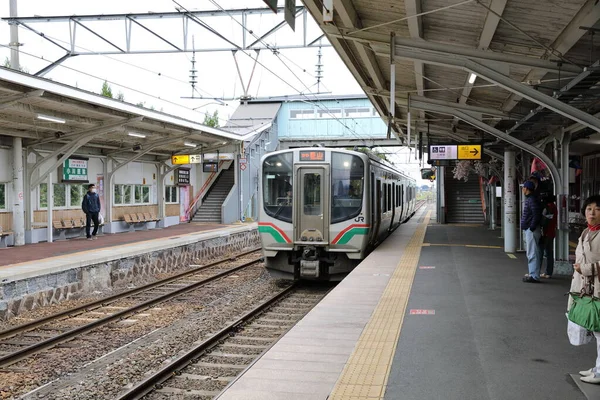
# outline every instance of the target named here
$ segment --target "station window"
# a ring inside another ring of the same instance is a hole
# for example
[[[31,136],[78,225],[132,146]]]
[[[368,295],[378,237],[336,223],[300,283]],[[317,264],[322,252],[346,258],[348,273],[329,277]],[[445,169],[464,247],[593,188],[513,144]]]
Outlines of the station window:
[[[310,109],[303,109],[299,110],[290,110],[290,119],[313,119],[315,118],[314,114],[314,110]]]
[[[69,203],[71,208],[80,207],[84,196],[88,190],[88,184],[76,185],[78,184],[69,185],[69,192],[70,196]]]
[[[348,108],[344,109],[344,117],[349,118],[353,118],[370,117],[372,116],[372,112],[370,108],[368,107],[356,107],[354,108]]]
[[[66,208],[67,204],[67,185],[60,183],[58,184],[53,184],[53,208]],[[48,189],[46,183],[41,183],[39,186],[39,208],[43,209],[48,207],[47,196]]]
[[[166,186],[165,189],[165,202],[168,203],[178,203],[178,187],[176,186]]]
[[[122,205],[145,204],[150,204],[150,185],[133,185],[115,184],[114,187],[114,194],[113,199],[114,205]]]
[[[324,108],[326,109],[318,109],[317,114],[318,118],[341,118],[342,114],[341,109],[337,108],[332,109],[328,109]]]
[[[0,183],[0,211],[6,211],[8,208],[8,203],[9,202],[8,195],[8,184],[6,183]]]

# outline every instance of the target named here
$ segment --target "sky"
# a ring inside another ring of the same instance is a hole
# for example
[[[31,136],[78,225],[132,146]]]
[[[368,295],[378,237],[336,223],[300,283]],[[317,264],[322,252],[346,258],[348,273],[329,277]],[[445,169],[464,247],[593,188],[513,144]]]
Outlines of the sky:
[[[222,126],[236,108],[243,91],[232,52],[197,52],[195,56],[197,73],[196,92],[192,91],[189,81],[192,53],[182,53],[131,55],[85,55],[69,58],[44,76],[50,79],[99,94],[104,80],[110,84],[114,96],[122,92],[125,101],[135,104],[142,103],[146,106],[185,118],[199,120],[203,119],[204,113],[218,111]],[[248,95],[255,97],[304,94],[310,97],[317,93],[315,70],[317,62],[317,48],[281,50],[277,55],[267,50],[261,51],[253,73],[253,52],[237,52],[236,57],[244,84],[248,85]],[[180,6],[190,11],[241,8],[265,8],[263,0],[126,0],[105,0],[98,2],[75,0],[18,0],[18,13],[20,17],[41,16],[138,13],[155,12],[175,12]],[[64,50],[20,26],[19,39],[21,46],[20,64],[28,73],[34,73],[66,54]],[[323,78],[319,91],[335,95],[364,93],[333,48],[322,47]],[[241,16],[231,16],[220,11],[219,16],[205,19],[210,26],[240,44],[242,39]],[[124,22],[120,21],[110,22],[84,22],[120,48],[126,46]],[[181,19],[156,21],[143,21],[147,26],[158,32],[166,39],[178,45],[184,43]],[[284,19],[283,13],[248,16],[248,26],[252,33],[246,33],[249,41],[266,32]],[[68,22],[30,24],[33,28],[68,48],[70,29]],[[170,47],[134,24],[132,30],[131,50],[147,49],[162,50]],[[270,45],[301,44],[303,40],[301,19],[297,19],[295,34],[288,25],[264,41]],[[94,51],[115,49],[79,26],[76,30],[76,45],[80,51],[89,50]],[[225,42],[201,28],[190,25],[189,33],[193,38],[196,48],[215,48],[226,46]],[[392,153],[389,158],[416,178],[419,172],[412,156],[408,164],[408,153],[404,148],[384,149]],[[307,41],[312,41],[322,33],[309,14],[307,26]],[[0,50],[0,61],[10,58],[10,51],[5,47],[9,40],[2,40]],[[0,24],[0,37],[9,38],[9,25],[4,20]],[[0,4],[0,17],[9,17],[9,0]],[[188,37],[188,48],[192,48],[192,39]],[[325,38],[322,44],[329,44]]]

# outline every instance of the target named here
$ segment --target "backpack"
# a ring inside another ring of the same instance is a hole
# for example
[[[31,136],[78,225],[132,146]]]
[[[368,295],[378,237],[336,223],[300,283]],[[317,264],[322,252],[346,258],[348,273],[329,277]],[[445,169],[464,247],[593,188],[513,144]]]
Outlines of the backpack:
[[[554,216],[547,207],[545,207],[542,212],[541,222],[540,222],[542,229],[546,229],[550,224],[551,223]]]

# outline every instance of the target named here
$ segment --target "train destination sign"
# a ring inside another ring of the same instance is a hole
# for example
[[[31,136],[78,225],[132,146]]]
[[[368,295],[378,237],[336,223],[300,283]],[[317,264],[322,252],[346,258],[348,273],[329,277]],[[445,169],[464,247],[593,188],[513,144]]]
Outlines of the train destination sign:
[[[482,157],[482,144],[461,144],[457,145],[429,145],[429,160],[433,161],[436,160],[480,160]]]
[[[325,152],[323,151],[300,151],[300,161],[325,161]]]

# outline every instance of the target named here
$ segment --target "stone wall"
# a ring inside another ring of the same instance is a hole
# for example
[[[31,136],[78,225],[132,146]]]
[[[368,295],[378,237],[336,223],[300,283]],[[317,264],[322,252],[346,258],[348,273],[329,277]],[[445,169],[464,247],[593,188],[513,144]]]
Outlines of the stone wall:
[[[123,289],[130,285],[144,282],[150,277],[160,273],[167,273],[179,269],[183,270],[194,264],[204,264],[260,246],[260,238],[257,229],[225,236],[212,238],[185,245],[101,263],[89,265],[57,273],[0,284],[0,319],[6,320],[26,311],[52,304],[97,291],[103,292],[113,289]]]

